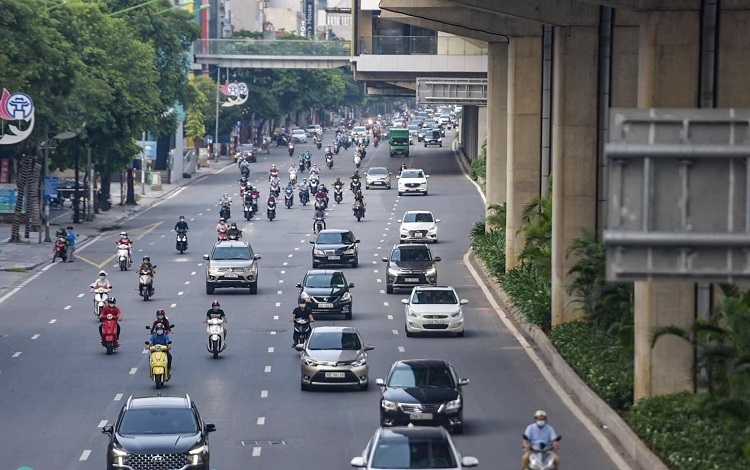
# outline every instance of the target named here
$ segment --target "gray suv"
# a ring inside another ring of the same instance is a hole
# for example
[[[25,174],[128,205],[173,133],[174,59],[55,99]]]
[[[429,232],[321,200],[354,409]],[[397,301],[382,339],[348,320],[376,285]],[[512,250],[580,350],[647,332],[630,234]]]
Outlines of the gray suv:
[[[393,246],[390,257],[381,259],[387,264],[386,275],[386,288],[388,294],[392,294],[395,288],[410,288],[417,285],[437,285],[437,262],[441,261],[440,257],[433,258],[429,247],[425,244],[398,244]]]
[[[248,287],[251,294],[257,294],[258,282],[258,264],[257,260],[262,259],[260,255],[254,253],[249,244],[243,241],[229,240],[227,241],[220,241],[216,243],[210,255],[203,255],[203,259],[207,260],[206,267],[206,294],[213,294],[216,288],[233,287]]]

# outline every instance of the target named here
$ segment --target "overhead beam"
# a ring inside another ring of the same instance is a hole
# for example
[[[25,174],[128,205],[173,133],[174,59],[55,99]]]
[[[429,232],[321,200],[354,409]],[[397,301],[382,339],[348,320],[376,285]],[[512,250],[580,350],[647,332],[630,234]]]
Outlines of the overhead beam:
[[[488,14],[500,14],[523,20],[557,26],[588,26],[597,24],[599,16],[599,9],[598,5],[577,0],[445,0],[457,6],[466,7]]]
[[[486,43],[497,41],[507,41],[504,37],[497,34],[489,34],[481,32],[459,25],[448,25],[441,22],[419,18],[405,14],[386,10],[382,10],[380,18],[429,29],[447,33],[462,37],[468,40],[481,42],[480,47],[486,47]]]
[[[625,9],[633,11],[674,11],[697,10],[701,7],[700,0],[580,0],[586,3],[608,6]]]

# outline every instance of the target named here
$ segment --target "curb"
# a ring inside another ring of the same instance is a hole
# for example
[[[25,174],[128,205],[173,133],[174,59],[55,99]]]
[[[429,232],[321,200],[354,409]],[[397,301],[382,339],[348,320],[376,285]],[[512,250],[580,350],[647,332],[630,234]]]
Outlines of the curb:
[[[540,328],[522,321],[520,315],[512,308],[508,297],[491,274],[487,270],[484,265],[470,248],[469,258],[470,262],[482,278],[486,285],[491,287],[492,295],[511,319],[535,344],[537,350],[555,373],[567,391],[576,398],[580,406],[591,416],[597,420],[602,430],[606,430],[624,450],[628,457],[642,469],[653,470],[668,470],[668,468],[632,430],[624,420],[597,395],[592,391],[559,354],[547,336]]]

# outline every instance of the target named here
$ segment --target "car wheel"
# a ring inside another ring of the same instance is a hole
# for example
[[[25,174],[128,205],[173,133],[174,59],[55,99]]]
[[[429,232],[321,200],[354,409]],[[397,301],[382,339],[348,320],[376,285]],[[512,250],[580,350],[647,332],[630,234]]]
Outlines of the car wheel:
[[[414,333],[410,332],[408,329],[406,325],[404,325],[405,336],[406,335],[408,337],[413,337],[414,335]]]
[[[369,190],[371,188],[369,187],[371,186],[367,185],[365,186],[366,190]]]
[[[426,191],[423,193],[426,197],[428,195],[428,191]]]
[[[214,293],[215,288],[211,283],[207,282],[206,283],[206,290],[205,288],[206,294],[210,295]]]
[[[398,196],[402,196],[403,194],[403,192],[399,191],[398,192]]]
[[[452,432],[455,434],[463,434],[463,424],[455,426],[452,428]]]
[[[306,384],[302,382],[300,382],[300,387],[301,391],[309,391],[310,389],[310,385]]]
[[[462,331],[457,333],[456,332],[456,337],[464,337],[464,331]]]
[[[349,312],[344,314],[344,318],[347,320],[351,320],[352,318],[352,307],[351,306]]]
[[[355,258],[355,260],[353,264],[352,263],[352,268],[357,268],[358,266],[358,258]]]
[[[256,280],[255,282],[251,283],[249,288],[251,296],[252,295],[256,295],[258,291],[258,285]]]
[[[386,289],[387,294],[393,294],[393,286],[388,286],[387,284]]]
[[[391,185],[390,184],[385,187],[389,190],[391,189]]]
[[[363,384],[360,385],[359,388],[361,391],[367,391],[369,388],[369,380],[367,383]]]

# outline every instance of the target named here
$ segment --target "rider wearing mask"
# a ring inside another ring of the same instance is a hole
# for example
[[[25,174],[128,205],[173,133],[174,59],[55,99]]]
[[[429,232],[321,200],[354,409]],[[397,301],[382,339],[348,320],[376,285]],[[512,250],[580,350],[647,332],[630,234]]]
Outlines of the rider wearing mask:
[[[234,238],[238,240],[243,237],[242,236],[242,230],[241,230],[237,227],[236,223],[232,223],[227,231],[227,236],[230,238]]]
[[[103,288],[104,289],[111,290],[112,286],[107,278],[107,273],[103,270],[99,272],[98,277],[90,286],[92,290]]]
[[[313,164],[312,168],[311,168],[310,172],[311,176],[313,174],[319,174],[319,172],[320,172],[318,167],[317,164]]]
[[[174,228],[174,231],[182,231],[180,230],[188,231],[189,229],[188,224],[185,220],[185,216],[180,216],[179,219]]]
[[[339,188],[343,186],[343,182],[341,182],[340,177],[336,177],[336,181],[334,182],[334,186],[335,188]]]
[[[361,190],[358,190],[354,197],[354,201],[355,207],[358,203],[361,205],[362,209],[362,217],[365,218],[366,206],[365,198]]]
[[[220,304],[218,300],[214,300],[211,305],[211,309],[208,310],[206,314],[206,318],[203,323],[207,323],[207,320],[213,318],[218,318],[223,320],[225,325],[228,323],[228,319],[224,311],[220,308]],[[223,340],[226,343],[227,330],[226,325],[223,330],[224,334]]]
[[[151,271],[151,275],[154,276],[155,272],[155,266],[151,263],[150,258],[149,256],[144,256],[142,260],[142,262],[138,270],[139,274],[148,272],[149,270]]]
[[[122,244],[127,245],[128,249],[128,262],[132,264],[132,242],[128,237],[128,236],[127,232],[123,231],[120,234],[120,238],[116,241],[116,245],[118,246]]]
[[[151,334],[155,333],[157,325],[162,324],[164,329],[165,329],[166,333],[170,334],[172,326],[168,318],[165,313],[165,309],[158,309],[156,312],[156,320],[154,320],[151,330]]]
[[[559,458],[554,452],[559,451],[559,442],[561,438],[555,431],[553,427],[547,423],[547,413],[543,410],[537,410],[534,415],[535,422],[527,426],[523,436],[523,446],[526,451],[522,458],[522,470],[528,470],[530,455],[530,449],[532,445],[543,443],[545,449],[550,449],[549,453],[553,456],[555,470],[559,469]]]
[[[275,164],[272,164],[272,165],[269,171],[269,182],[272,178],[277,177],[278,177],[278,169],[277,169]]]
[[[309,190],[309,184],[306,178],[303,178],[303,179],[299,186],[301,190]]]
[[[304,297],[300,297],[298,301],[298,306],[293,311],[291,320],[293,324],[297,318],[305,318],[310,322],[314,322],[315,320],[312,314],[312,309],[306,301]],[[295,339],[293,334],[293,342],[292,347],[294,348],[296,344]]]
[[[223,206],[231,204],[231,199],[228,195],[228,193],[224,193],[221,199],[220,200],[220,205]]]
[[[120,308],[116,306],[116,300],[114,297],[110,297],[107,304],[102,309],[99,318],[100,322],[102,322],[107,319],[107,315],[112,314],[117,321],[116,337],[119,343],[120,331],[120,325],[119,323],[122,318],[122,313]],[[99,329],[100,337],[102,334],[102,326],[100,323]]]
[[[145,349],[149,349],[151,346],[160,345],[167,346],[167,354],[168,366],[169,374],[171,375],[172,356],[170,351],[172,350],[171,340],[168,333],[167,335],[164,325],[159,322],[156,326],[155,333],[150,336],[148,343],[145,347]]]
[[[228,227],[224,218],[220,218],[216,228],[216,230],[218,234],[225,233],[228,231]]]

